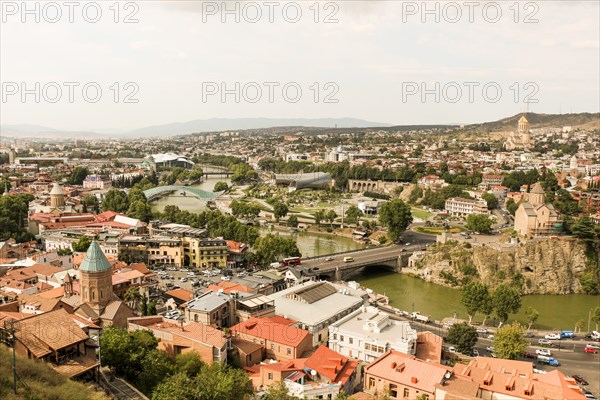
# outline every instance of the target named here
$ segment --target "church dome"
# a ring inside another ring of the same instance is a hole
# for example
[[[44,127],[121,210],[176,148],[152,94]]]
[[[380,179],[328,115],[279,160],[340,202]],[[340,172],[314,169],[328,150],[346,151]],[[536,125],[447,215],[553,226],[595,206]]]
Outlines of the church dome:
[[[90,246],[79,268],[80,271],[91,272],[93,273],[106,271],[111,269],[111,265],[96,241],[93,241]]]
[[[64,195],[64,192],[62,188],[59,183],[55,182],[52,189],[50,193],[50,195]]]

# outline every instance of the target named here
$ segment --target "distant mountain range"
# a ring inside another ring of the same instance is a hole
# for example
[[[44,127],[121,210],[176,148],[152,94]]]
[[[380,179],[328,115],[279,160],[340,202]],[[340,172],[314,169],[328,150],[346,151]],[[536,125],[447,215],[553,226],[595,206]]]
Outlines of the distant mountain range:
[[[286,127],[281,131],[290,132],[307,128],[313,130],[326,129],[329,133],[336,128],[340,129],[357,128],[381,128],[387,130],[410,130],[434,128],[450,128],[460,124],[430,125],[396,125],[351,118],[248,118],[211,118],[194,120],[182,123],[172,123],[145,127],[127,132],[117,130],[103,129],[84,131],[65,131],[43,126],[27,124],[15,125],[0,125],[0,136],[73,139],[74,138],[118,138],[163,137],[196,133],[238,130],[255,130]],[[531,128],[572,126],[573,128],[600,129],[600,113],[558,114],[547,114],[525,113]],[[497,121],[465,125],[465,130],[482,132],[507,131],[516,129],[518,119],[525,114],[521,113]]]

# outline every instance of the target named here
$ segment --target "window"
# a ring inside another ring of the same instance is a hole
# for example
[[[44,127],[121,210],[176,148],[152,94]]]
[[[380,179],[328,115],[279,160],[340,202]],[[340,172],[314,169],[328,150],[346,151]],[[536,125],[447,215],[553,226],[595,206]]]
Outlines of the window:
[[[344,342],[344,336],[342,335],[340,335],[340,341],[343,342]]]
[[[194,321],[197,322],[198,322],[198,316],[196,313],[194,316]]]
[[[353,344],[353,338],[350,337],[349,340],[349,344]]]
[[[269,380],[273,380],[273,373],[268,373],[268,378]]]
[[[371,388],[375,386],[375,378],[371,377],[370,376],[369,381],[368,387]]]
[[[404,390],[404,397],[407,398],[409,397],[409,390],[410,389],[406,388]]]
[[[275,351],[273,350],[275,350],[275,345],[273,344],[271,344],[271,350]]]
[[[292,351],[291,352],[291,348],[287,348],[287,354],[290,355],[291,355]]]
[[[396,384],[390,384],[389,387],[389,392],[391,397],[393,398],[397,398],[398,396],[398,388]]]
[[[333,340],[337,340],[337,334],[334,333],[333,336]]]

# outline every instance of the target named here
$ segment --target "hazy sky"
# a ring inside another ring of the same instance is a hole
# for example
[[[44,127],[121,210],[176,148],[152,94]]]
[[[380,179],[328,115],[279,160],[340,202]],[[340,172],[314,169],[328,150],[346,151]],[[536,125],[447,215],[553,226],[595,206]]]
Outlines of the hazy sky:
[[[178,1],[143,1],[119,2],[118,17],[111,2],[77,2],[69,23],[69,8],[60,0],[52,6],[42,2],[29,1],[33,14],[25,14],[20,2],[2,1],[2,21],[0,34],[1,122],[5,124],[38,124],[60,129],[128,130],[150,125],[216,117],[257,117],[298,118],[349,117],[398,124],[469,123],[497,119],[524,111],[526,95],[539,102],[528,106],[530,111],[545,113],[599,111],[600,64],[599,1],[553,1],[519,2],[516,8],[513,1],[483,2],[427,2],[429,14],[423,8],[423,2],[384,1],[280,2],[226,2],[232,14],[226,14],[222,2]],[[92,24],[98,3],[103,14]],[[221,98],[222,84],[230,91]],[[138,103],[124,102],[127,94]],[[23,88],[32,91],[22,99]],[[87,84],[87,100],[81,89]],[[422,88],[430,92],[422,99]],[[137,22],[123,23],[126,17]],[[74,92],[70,103],[69,86]],[[96,97],[98,86],[103,93]]]

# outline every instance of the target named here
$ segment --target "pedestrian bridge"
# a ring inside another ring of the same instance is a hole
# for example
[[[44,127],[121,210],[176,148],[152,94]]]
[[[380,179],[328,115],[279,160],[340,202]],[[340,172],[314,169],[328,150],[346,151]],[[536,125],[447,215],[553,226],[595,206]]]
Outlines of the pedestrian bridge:
[[[144,191],[144,194],[149,201],[157,198],[167,193],[178,191],[181,191],[199,199],[207,202],[214,199],[218,197],[225,192],[222,191],[218,192],[209,192],[196,188],[188,186],[174,185],[169,185],[167,186],[162,186],[149,189]]]
[[[408,259],[412,254],[425,248],[425,245],[402,246],[403,245],[390,245],[353,251],[312,258],[304,259],[300,267],[304,270],[310,270],[312,273],[331,280],[344,280],[365,268],[370,267],[383,267],[394,271],[398,271],[408,265]],[[352,261],[344,262],[344,257],[352,257]]]

